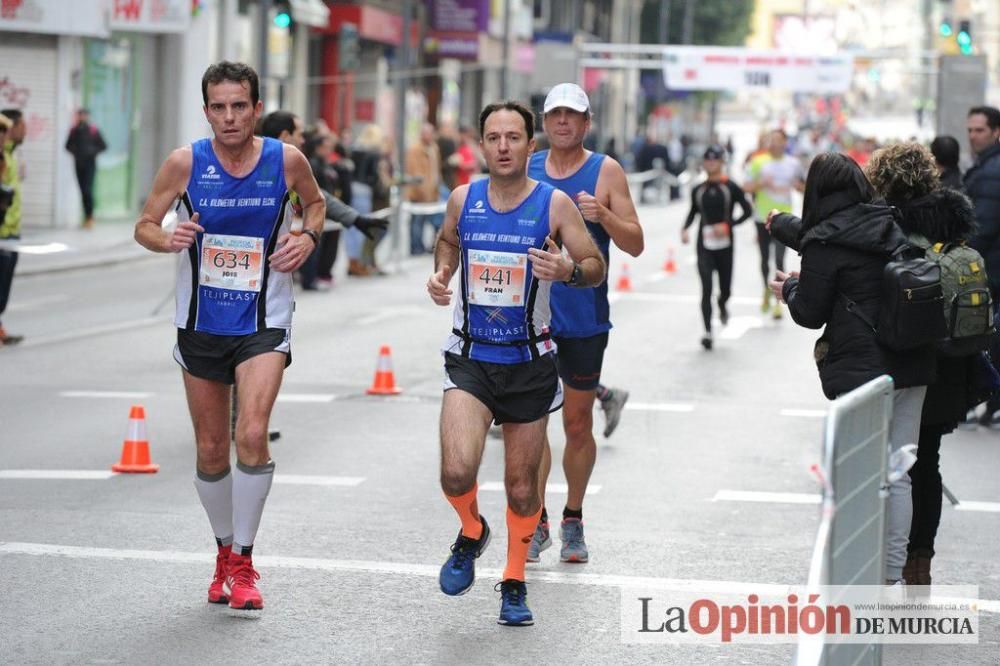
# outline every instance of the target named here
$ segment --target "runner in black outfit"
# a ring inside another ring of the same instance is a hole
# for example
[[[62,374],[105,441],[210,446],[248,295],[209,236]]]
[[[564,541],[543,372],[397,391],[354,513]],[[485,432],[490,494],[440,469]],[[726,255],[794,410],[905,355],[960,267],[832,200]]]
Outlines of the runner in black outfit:
[[[725,152],[721,146],[711,145],[704,152],[703,166],[708,176],[707,180],[697,185],[692,191],[691,207],[681,233],[683,244],[690,242],[688,229],[693,223],[696,216],[700,216],[697,246],[697,263],[702,286],[701,306],[705,331],[701,343],[706,350],[712,349],[711,313],[712,271],[718,272],[720,291],[718,302],[721,322],[724,326],[728,320],[726,304],[730,296],[733,260],[732,227],[749,218],[754,211],[742,188],[730,181],[723,171]],[[734,209],[738,202],[742,211],[738,218],[734,218]]]

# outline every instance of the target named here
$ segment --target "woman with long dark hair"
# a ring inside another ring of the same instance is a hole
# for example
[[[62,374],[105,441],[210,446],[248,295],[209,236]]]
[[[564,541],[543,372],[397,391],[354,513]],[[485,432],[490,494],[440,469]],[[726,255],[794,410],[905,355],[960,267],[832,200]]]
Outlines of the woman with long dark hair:
[[[769,215],[768,228],[777,240],[801,253],[801,271],[786,275],[780,271],[770,285],[776,296],[785,302],[794,321],[808,328],[825,329],[816,344],[815,355],[824,394],[831,400],[885,373],[892,376],[895,386],[893,415],[889,435],[891,451],[897,451],[905,444],[917,442],[922,406],[927,384],[934,380],[934,350],[930,348],[904,353],[889,351],[877,342],[874,333],[862,317],[848,309],[848,300],[871,321],[878,321],[884,266],[908,240],[897,225],[894,210],[880,201],[871,183],[854,160],[837,153],[823,153],[813,160],[806,179],[802,220],[786,213]],[[902,581],[912,514],[910,478],[904,473],[891,484],[887,515],[888,535],[885,577],[888,584]]]

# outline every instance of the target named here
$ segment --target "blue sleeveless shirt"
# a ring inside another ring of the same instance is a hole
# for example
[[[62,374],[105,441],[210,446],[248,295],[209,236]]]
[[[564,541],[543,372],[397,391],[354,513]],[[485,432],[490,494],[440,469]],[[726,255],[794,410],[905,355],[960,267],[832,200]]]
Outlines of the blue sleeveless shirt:
[[[570,287],[562,283],[553,283],[551,292],[552,332],[556,337],[579,338],[592,337],[608,331],[612,327],[609,316],[608,287],[606,281],[597,287],[591,288]],[[528,170],[529,177],[551,185],[567,194],[575,201],[578,193],[583,191],[595,196],[598,177],[605,155],[593,152],[578,171],[566,178],[554,178],[547,174],[545,164],[549,151],[545,150],[532,154]],[[600,224],[585,220],[586,227],[608,263],[611,237]]]
[[[456,300],[452,333],[445,344],[444,351],[458,353],[471,359],[501,364],[515,364],[529,361],[556,350],[549,338],[549,293],[552,283],[535,279],[528,257],[528,247],[542,249],[549,234],[549,207],[554,188],[539,182],[531,193],[513,210],[501,213],[493,209],[488,200],[488,178],[471,183],[460,215],[457,229],[460,247],[460,297]]]
[[[272,271],[266,259],[275,251],[277,239],[290,229],[291,209],[284,171],[283,143],[264,137],[261,154],[255,168],[243,178],[233,177],[225,171],[214,152],[211,139],[202,139],[192,144],[193,161],[190,179],[177,207],[178,219],[189,220],[197,211],[203,231],[188,251],[180,253],[177,276],[175,324],[178,328],[221,335],[246,335],[268,328],[290,328],[293,306],[291,274]]]

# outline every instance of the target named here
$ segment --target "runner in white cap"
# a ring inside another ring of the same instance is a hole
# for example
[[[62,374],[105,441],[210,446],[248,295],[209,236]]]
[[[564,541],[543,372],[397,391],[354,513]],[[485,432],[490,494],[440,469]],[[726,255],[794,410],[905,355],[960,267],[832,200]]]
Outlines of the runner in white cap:
[[[563,419],[566,441],[562,465],[569,487],[561,525],[562,546],[561,560],[567,562],[588,562],[589,556],[583,533],[582,506],[588,482],[596,460],[596,443],[593,436],[593,404],[597,397],[606,416],[605,437],[610,436],[617,424],[629,392],[601,386],[600,379],[604,351],[611,327],[607,286],[606,282],[593,289],[575,289],[556,283],[551,289],[552,331],[557,344],[559,372],[565,386]],[[562,83],[551,89],[543,106],[543,126],[549,139],[550,149],[533,154],[529,166],[529,177],[550,184],[569,195],[577,204],[595,241],[607,264],[611,242],[632,256],[637,256],[643,251],[643,237],[624,171],[618,162],[608,156],[586,150],[583,141],[591,127],[591,109],[587,93],[575,83]],[[543,512],[529,549],[528,560],[538,562],[540,552],[551,545],[547,512],[543,506]],[[542,497],[551,465],[551,451],[546,445],[540,475]]]

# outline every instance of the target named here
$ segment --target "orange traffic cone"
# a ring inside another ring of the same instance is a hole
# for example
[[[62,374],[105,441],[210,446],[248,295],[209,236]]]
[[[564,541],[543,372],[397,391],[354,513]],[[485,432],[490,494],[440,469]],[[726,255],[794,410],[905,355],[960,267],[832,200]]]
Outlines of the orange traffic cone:
[[[365,391],[370,395],[393,395],[401,393],[401,389],[395,385],[394,373],[392,368],[391,351],[389,345],[383,345],[380,349],[373,385]]]
[[[674,255],[674,251],[673,247],[668,247],[667,254],[667,258],[666,262],[664,266],[664,271],[669,274],[675,274],[677,270]]]
[[[146,433],[144,408],[140,405],[133,405],[130,411],[127,435],[123,445],[120,461],[112,466],[113,472],[126,473],[156,473],[159,469],[159,465],[151,464],[149,445]]]
[[[627,264],[623,264],[622,272],[619,278],[616,286],[616,290],[622,292],[628,292],[632,290],[632,285],[629,274],[628,266]]]

